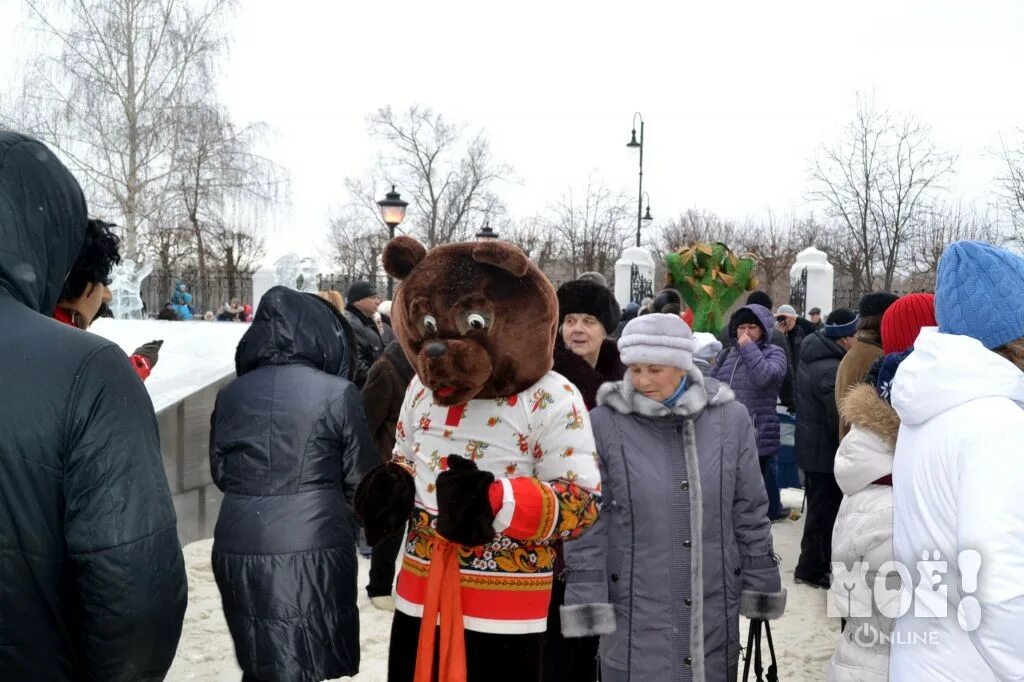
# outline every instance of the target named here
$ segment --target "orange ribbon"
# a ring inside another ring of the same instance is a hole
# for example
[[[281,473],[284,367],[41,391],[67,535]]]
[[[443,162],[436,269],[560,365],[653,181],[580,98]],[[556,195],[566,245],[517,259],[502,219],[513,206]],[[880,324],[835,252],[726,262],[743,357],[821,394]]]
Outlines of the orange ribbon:
[[[461,587],[460,570],[456,545],[438,536],[431,558],[418,643],[414,682],[433,682],[435,638],[439,613],[440,617],[439,679],[445,682],[467,682],[465,642],[461,601]]]

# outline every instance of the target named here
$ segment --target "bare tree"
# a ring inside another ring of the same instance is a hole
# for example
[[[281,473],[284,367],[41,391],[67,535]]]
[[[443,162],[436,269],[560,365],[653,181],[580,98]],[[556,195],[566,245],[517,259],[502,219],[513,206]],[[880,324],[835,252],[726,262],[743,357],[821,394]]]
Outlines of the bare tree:
[[[1024,242],[1024,144],[1014,145],[1009,145],[1003,139],[999,155],[1005,166],[1004,174],[997,178],[1002,204],[1009,214],[1012,227],[1014,240],[1020,243]]]
[[[381,227],[365,220],[362,213],[358,208],[350,206],[331,219],[328,238],[334,255],[334,260],[340,269],[340,273],[345,279],[377,281],[380,267],[380,258],[387,243],[388,235]]]
[[[406,229],[417,233],[429,247],[466,238],[485,215],[495,212],[501,205],[493,190],[495,185],[511,173],[510,167],[494,158],[487,138],[480,132],[466,140],[465,127],[447,121],[442,115],[424,107],[412,106],[405,113],[397,114],[388,107],[379,110],[369,117],[369,132],[386,145],[379,166],[386,169],[383,180],[397,185],[410,202]],[[364,188],[374,184],[363,182]]]
[[[179,108],[174,130],[175,136],[173,169],[170,176],[169,199],[179,206],[184,219],[192,234],[200,285],[207,280],[211,256],[221,259],[220,266],[228,277],[236,278],[262,250],[262,234],[255,226],[259,224],[258,209],[270,210],[287,193],[287,176],[281,168],[254,150],[264,133],[263,125],[255,124],[240,128],[234,125],[221,107],[201,103]]]
[[[173,124],[179,104],[209,89],[213,62],[225,46],[219,24],[234,0],[207,0],[204,5],[176,0],[61,0],[52,3],[26,0],[36,23],[59,44],[59,54],[41,56],[27,75],[23,103],[31,109],[29,130],[56,147],[84,182],[93,204],[120,219],[128,258],[137,258],[139,232],[162,202],[159,192],[166,184],[173,154]]]
[[[952,202],[935,205],[929,212],[923,225],[916,231],[909,256],[909,260],[915,285],[929,288],[934,285],[940,258],[949,244],[961,240],[979,240],[997,244],[1001,242],[998,225],[987,212],[980,212],[975,205],[966,205],[958,200]]]
[[[558,203],[551,209],[547,224],[548,228],[558,235],[561,252],[571,268],[573,279],[585,271],[597,271],[609,277],[619,253],[632,234],[631,211],[631,201],[623,193],[613,191],[603,184],[590,179],[584,191],[579,193],[570,188]]]
[[[692,242],[720,242],[732,245],[738,233],[737,225],[733,222],[724,220],[713,212],[705,209],[691,208],[682,213],[679,217],[668,222],[659,232],[656,242],[659,250],[666,253],[687,245]]]
[[[927,210],[931,190],[936,189],[941,178],[953,170],[954,157],[941,152],[929,141],[929,128],[910,119],[895,121],[887,112],[876,110],[870,102],[858,98],[857,111],[843,138],[834,144],[823,146],[812,165],[812,198],[823,206],[827,216],[846,233],[833,234],[836,252],[853,251],[847,257],[854,288],[862,290],[874,289],[880,274],[884,288],[890,288],[916,228]]]
[[[556,263],[560,256],[559,249],[559,233],[551,229],[550,224],[541,217],[532,217],[516,221],[508,220],[499,225],[498,231],[501,238],[521,248],[526,254],[542,271],[547,272],[550,267]]]
[[[786,221],[779,218],[770,209],[765,219],[761,221],[747,223],[740,232],[736,244],[730,245],[740,253],[750,253],[756,260],[757,265],[755,273],[763,288],[767,288],[774,301],[789,300],[791,284],[789,274],[797,253],[801,250],[800,233],[798,229],[799,221],[794,217]]]

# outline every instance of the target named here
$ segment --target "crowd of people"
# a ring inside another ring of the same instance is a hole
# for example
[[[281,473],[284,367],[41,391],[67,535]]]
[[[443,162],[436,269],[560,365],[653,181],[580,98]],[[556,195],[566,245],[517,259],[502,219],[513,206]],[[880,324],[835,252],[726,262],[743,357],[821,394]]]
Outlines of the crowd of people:
[[[253,316],[252,305],[244,304],[240,298],[235,297],[224,303],[216,313],[212,310],[208,310],[201,315],[197,313],[193,303],[193,296],[188,290],[188,285],[182,281],[177,281],[175,285],[171,298],[157,314],[157,319],[168,321],[190,321],[194,320],[228,322],[251,322]]]
[[[1024,667],[1019,634],[1024,623],[1024,513],[1017,501],[1024,474],[1015,439],[1024,427],[1024,258],[988,244],[957,241],[941,259],[935,294],[869,293],[853,309],[811,310],[806,317],[756,291],[734,312],[720,335],[693,333],[683,299],[671,288],[621,309],[602,277],[591,272],[557,288],[557,331],[549,365],[565,382],[573,442],[561,457],[593,447],[597,471],[561,472],[570,481],[600,473],[585,525],[527,546],[522,562],[554,555],[546,629],[523,635],[543,660],[535,679],[549,681],[736,680],[740,660],[740,615],[759,622],[784,617],[786,598],[770,529],[787,518],[776,479],[781,407],[796,415],[796,458],[804,477],[807,511],[794,579],[801,589],[825,589],[836,604],[866,599],[833,577],[833,566],[866,563],[868,584],[881,574],[890,590],[846,618],[826,674],[829,680],[1018,680]],[[86,332],[109,298],[109,275],[119,259],[117,238],[108,222],[90,220],[80,185],[46,146],[23,135],[0,131],[0,384],[8,388],[0,408],[0,675],[5,679],[162,680],[174,657],[187,598],[184,568],[152,405],[142,384],[159,358],[160,342],[147,343],[128,358],[112,343]],[[370,471],[384,477],[407,441],[402,416],[420,382],[375,285],[357,281],[346,291],[311,295],[276,286],[262,298],[235,355],[237,378],[219,392],[211,424],[210,461],[214,482],[225,494],[215,532],[212,564],[243,680],[324,680],[358,672],[357,551],[370,552],[368,594],[374,607],[393,612],[396,563],[406,544],[405,518],[387,532],[373,532],[357,492]],[[912,568],[923,558],[949,562],[946,590],[919,589],[882,570],[894,560]],[[179,285],[165,313],[193,312],[186,285]],[[233,299],[216,318],[247,321],[248,307]],[[413,680],[413,662],[392,660],[391,680]],[[416,637],[399,609],[393,636]],[[436,647],[450,647],[450,634],[441,633]],[[509,513],[499,502],[490,517]]]

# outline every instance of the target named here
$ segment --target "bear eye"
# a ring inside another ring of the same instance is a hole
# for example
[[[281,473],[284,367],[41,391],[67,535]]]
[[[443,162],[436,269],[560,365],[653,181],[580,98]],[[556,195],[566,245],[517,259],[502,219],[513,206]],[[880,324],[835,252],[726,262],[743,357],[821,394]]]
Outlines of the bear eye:
[[[438,329],[436,319],[432,316],[428,315],[423,318],[422,323],[423,328],[429,333],[436,333]]]
[[[456,318],[459,333],[465,335],[474,332],[481,332],[489,330],[491,328],[493,321],[492,315],[485,311],[479,311],[477,312],[467,312],[460,315]]]

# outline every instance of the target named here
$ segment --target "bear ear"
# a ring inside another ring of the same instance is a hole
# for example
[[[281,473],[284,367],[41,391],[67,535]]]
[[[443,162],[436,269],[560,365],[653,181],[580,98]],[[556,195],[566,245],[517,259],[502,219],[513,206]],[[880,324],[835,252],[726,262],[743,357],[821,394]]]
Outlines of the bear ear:
[[[424,246],[413,238],[403,235],[392,239],[385,248],[382,259],[385,271],[392,277],[398,280],[404,280],[411,272],[426,256],[426,250]]]
[[[518,278],[524,277],[528,272],[530,261],[522,250],[511,244],[495,240],[481,241],[473,248],[472,257],[474,261],[500,268]]]

